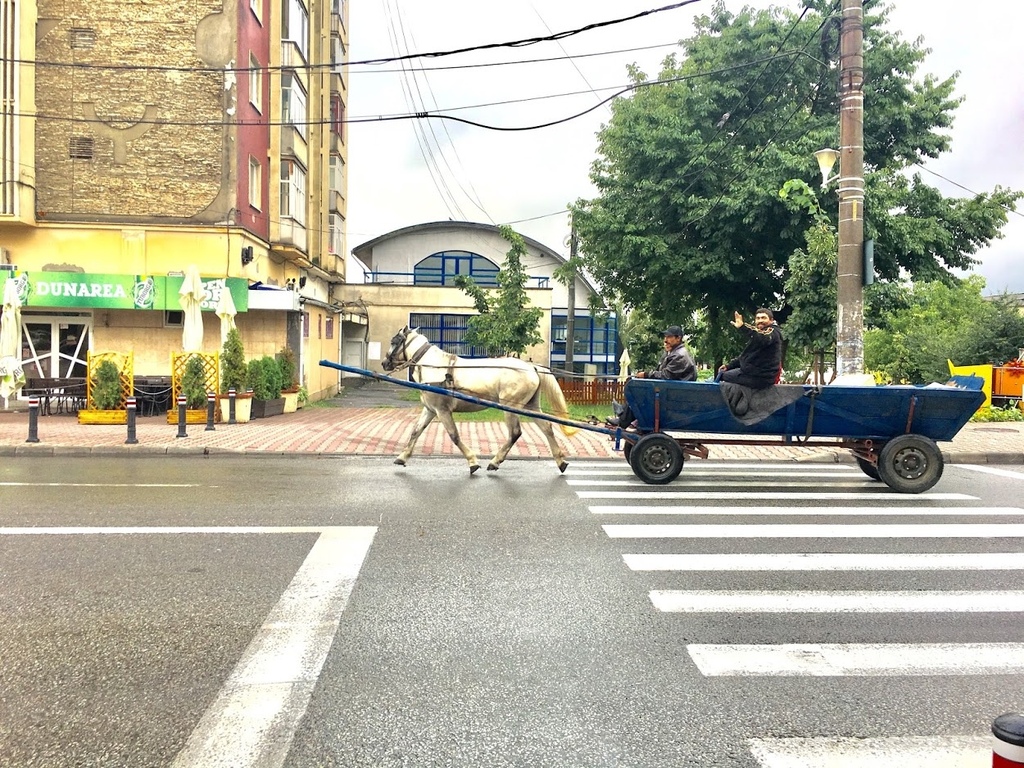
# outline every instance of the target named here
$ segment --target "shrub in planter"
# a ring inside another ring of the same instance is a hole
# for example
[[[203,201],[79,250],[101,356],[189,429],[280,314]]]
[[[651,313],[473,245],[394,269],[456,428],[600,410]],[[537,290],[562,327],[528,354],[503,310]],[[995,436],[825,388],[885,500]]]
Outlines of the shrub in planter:
[[[229,332],[223,346],[220,358],[221,374],[221,392],[226,395],[230,389],[234,388],[237,393],[245,393],[247,384],[247,370],[243,346],[239,332],[236,328],[232,328]]]
[[[208,399],[208,394],[206,390],[205,378],[202,360],[198,357],[193,356],[187,361],[181,384],[182,395],[186,398],[186,408],[194,410],[206,408]]]
[[[281,393],[281,378],[280,369],[275,359],[267,356],[248,361],[247,373],[249,385],[253,392],[254,399],[261,400],[269,400],[279,398]]]
[[[287,391],[296,390],[298,386],[295,353],[289,347],[284,347],[277,353],[276,358],[281,377],[281,391]]]
[[[92,399],[96,410],[117,410],[121,403],[121,384],[120,373],[116,365],[110,360],[103,360],[100,364],[92,383]]]

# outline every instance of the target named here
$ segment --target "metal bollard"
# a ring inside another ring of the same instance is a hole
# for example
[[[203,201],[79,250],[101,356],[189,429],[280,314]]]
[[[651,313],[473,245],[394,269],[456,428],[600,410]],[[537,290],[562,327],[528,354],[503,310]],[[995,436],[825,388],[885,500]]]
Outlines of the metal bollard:
[[[30,397],[28,415],[29,413],[28,432],[27,443],[39,443],[38,430],[39,402],[39,397]]]
[[[236,391],[234,388],[230,388],[228,393],[229,401],[229,415],[228,424],[236,424]]]
[[[212,392],[208,392],[207,421],[205,431],[214,431],[215,411],[217,404],[216,394]]]
[[[187,401],[185,395],[181,395],[177,397],[178,417],[178,431],[175,438],[187,438],[186,425],[186,409]]]
[[[992,768],[1018,768],[1024,765],[1024,715],[1013,713],[1007,713],[996,718],[991,727],[993,735],[993,747]]]
[[[137,444],[138,442],[136,434],[137,402],[135,397],[129,397],[126,404],[127,414],[127,438],[124,444]]]

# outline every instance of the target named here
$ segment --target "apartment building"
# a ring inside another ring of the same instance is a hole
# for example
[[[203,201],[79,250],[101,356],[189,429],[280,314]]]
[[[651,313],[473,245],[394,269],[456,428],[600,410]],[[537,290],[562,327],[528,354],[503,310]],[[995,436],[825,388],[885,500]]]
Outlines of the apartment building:
[[[187,267],[198,266],[206,292],[204,352],[220,351],[220,328],[213,311],[223,290],[231,291],[247,357],[271,355],[287,346],[296,352],[304,384],[315,399],[338,391],[338,372],[318,366],[320,358],[338,359],[343,323],[361,323],[362,316],[341,312],[340,287],[345,281],[347,33],[347,0],[189,0],[100,0],[71,4],[56,0],[0,0],[2,114],[0,118],[0,269],[17,278],[22,298],[22,360],[26,376],[65,376],[84,363],[88,352],[133,352],[135,373],[167,375],[172,352],[181,351],[182,319],[177,291]]]

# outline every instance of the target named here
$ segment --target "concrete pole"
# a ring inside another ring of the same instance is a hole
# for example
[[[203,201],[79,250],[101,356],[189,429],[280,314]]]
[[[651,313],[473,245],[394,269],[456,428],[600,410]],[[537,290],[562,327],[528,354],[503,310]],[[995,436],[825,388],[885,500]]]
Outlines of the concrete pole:
[[[575,288],[576,274],[574,270],[567,288],[567,312],[565,357],[564,368],[569,371],[573,371],[574,359],[575,308]],[[574,264],[578,253],[578,242],[574,224],[571,228],[570,243],[570,259]]]
[[[840,53],[840,123],[838,265],[838,309],[836,370],[838,375],[863,374],[863,244],[864,240],[863,85],[863,0],[842,0],[842,15]]]

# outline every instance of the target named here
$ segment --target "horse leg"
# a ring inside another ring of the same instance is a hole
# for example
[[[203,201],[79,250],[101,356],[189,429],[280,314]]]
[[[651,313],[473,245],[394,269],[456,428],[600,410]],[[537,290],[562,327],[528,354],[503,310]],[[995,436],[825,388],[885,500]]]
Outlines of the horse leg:
[[[553,423],[545,420],[538,419],[534,421],[545,435],[553,457],[561,473],[569,466],[560,447],[554,436]]]
[[[441,409],[437,414],[438,418],[444,426],[452,442],[462,453],[469,464],[470,475],[474,473],[479,469],[478,457],[462,442],[456,427],[451,411]]]
[[[508,440],[499,450],[492,459],[487,467],[488,471],[493,471],[498,469],[500,465],[505,459],[509,451],[522,435],[522,431],[519,416],[512,412],[506,410],[504,419],[508,433]]]
[[[410,438],[405,448],[394,461],[394,464],[404,466],[411,455],[420,436],[435,416],[435,412],[429,408],[424,407],[418,420],[414,427]]]

